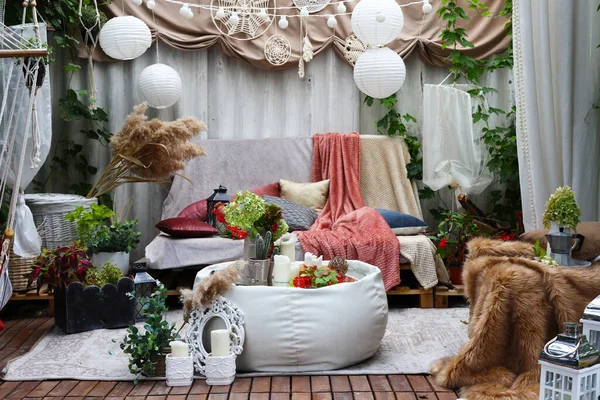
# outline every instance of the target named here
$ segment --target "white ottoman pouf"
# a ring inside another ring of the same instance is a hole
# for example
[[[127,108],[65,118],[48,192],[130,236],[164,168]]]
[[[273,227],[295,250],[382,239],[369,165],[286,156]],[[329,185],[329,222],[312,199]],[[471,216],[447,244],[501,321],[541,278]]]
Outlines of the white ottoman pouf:
[[[234,286],[225,296],[244,312],[246,334],[243,353],[237,358],[237,372],[298,372],[331,370],[350,366],[371,357],[377,350],[386,330],[388,315],[387,299],[380,271],[377,267],[358,261],[349,261],[348,276],[355,278],[356,282],[344,283],[317,289],[303,289],[287,287],[252,286]],[[212,271],[226,267],[229,263],[223,263],[204,268],[197,274],[194,287]]]

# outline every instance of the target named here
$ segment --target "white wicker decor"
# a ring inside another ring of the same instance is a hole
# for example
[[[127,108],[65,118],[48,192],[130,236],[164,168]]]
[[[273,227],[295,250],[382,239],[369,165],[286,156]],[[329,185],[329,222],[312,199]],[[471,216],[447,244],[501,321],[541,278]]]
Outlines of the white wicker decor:
[[[351,18],[351,24],[353,33],[360,39],[366,43],[376,46],[383,46],[397,38],[402,30],[404,22],[402,10],[396,1],[392,0],[361,0],[353,10]]]
[[[359,89],[364,93],[374,98],[380,99],[385,98],[397,92],[405,81],[406,71],[404,63],[401,57],[392,50],[386,47],[380,48],[368,48],[358,59],[354,68],[354,80]]]
[[[208,322],[214,318],[219,318],[225,323],[225,329],[229,330],[231,342],[231,352],[235,355],[241,354],[245,338],[244,319],[241,310],[230,301],[221,296],[208,307],[202,310],[193,310],[190,315],[190,325],[186,334],[186,341],[190,346],[194,363],[195,370],[201,374],[206,376],[207,360],[209,354],[204,346],[203,339],[203,334]]]
[[[211,14],[213,22],[218,30],[224,35],[240,40],[249,40],[257,38],[267,31],[275,19],[276,7],[276,0],[211,0]]]
[[[47,248],[51,250],[64,246],[69,245],[74,241],[78,239],[75,222],[65,221],[65,216],[69,213],[75,210],[77,206],[82,206],[88,208],[93,204],[98,203],[96,198],[89,199],[81,196],[66,194],[49,194],[25,194],[25,200],[32,213],[34,221],[42,239],[42,248]]]
[[[359,57],[363,54],[366,49],[370,47],[370,45],[358,39],[353,33],[345,39],[343,53],[345,58],[350,64],[354,66]]]
[[[175,104],[179,99],[182,92],[182,82],[180,77],[176,70],[164,64],[158,63],[147,67],[143,70],[138,80],[137,85],[138,90],[142,98],[152,107],[159,109],[167,108]]]
[[[265,56],[268,62],[274,65],[282,65],[286,63],[289,59],[291,55],[291,44],[285,36],[277,34],[270,37],[265,44],[264,50]]]
[[[121,60],[130,60],[141,56],[151,46],[152,38],[149,27],[141,20],[132,16],[121,16],[110,19],[102,28],[99,37],[100,46],[106,54],[113,58]]]
[[[306,7],[309,13],[314,13],[320,11],[326,7],[330,2],[330,0],[293,0],[294,5],[300,10],[304,7]]]

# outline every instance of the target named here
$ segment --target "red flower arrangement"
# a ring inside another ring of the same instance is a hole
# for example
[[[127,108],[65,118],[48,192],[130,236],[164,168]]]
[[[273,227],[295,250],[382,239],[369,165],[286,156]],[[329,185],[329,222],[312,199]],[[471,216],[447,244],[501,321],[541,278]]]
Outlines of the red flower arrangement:
[[[304,264],[300,268],[300,275],[292,279],[289,286],[300,288],[316,288],[334,285],[340,283],[345,282],[347,278],[344,274],[326,266],[319,268],[316,266],[309,266]]]
[[[37,281],[38,289],[45,283],[53,287],[66,286],[73,282],[84,282],[88,269],[93,267],[86,252],[86,248],[75,242],[71,246],[63,247],[52,250],[44,249],[41,254],[35,261],[32,266],[32,271],[27,275],[29,287],[33,281]]]
[[[225,227],[225,231],[221,232],[222,236],[227,237],[234,239],[240,240],[244,239],[248,236],[248,232],[237,227],[237,226],[228,225],[225,219],[224,204],[222,203],[217,203],[213,209],[213,213],[216,217],[216,220],[220,223]]]

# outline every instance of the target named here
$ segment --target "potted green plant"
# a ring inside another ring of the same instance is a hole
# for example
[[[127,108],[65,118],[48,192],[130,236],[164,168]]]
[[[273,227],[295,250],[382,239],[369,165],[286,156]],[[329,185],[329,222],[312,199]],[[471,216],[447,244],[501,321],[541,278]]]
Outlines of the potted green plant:
[[[466,245],[471,238],[482,235],[482,231],[470,215],[454,211],[445,211],[440,213],[442,220],[438,226],[438,233],[429,237],[436,245],[436,253],[443,259],[445,264],[448,269],[452,284],[462,284],[462,269],[467,250]]]
[[[150,296],[139,298],[146,320],[142,330],[134,325],[127,328],[127,334],[120,345],[124,353],[129,355],[129,371],[138,376],[165,376],[165,357],[168,352],[170,342],[180,337],[175,330],[175,323],[169,324],[164,315],[168,310],[166,305],[167,291],[162,283],[158,283],[157,288]],[[134,294],[130,294],[131,298],[134,298]]]
[[[81,242],[93,253],[92,262],[95,265],[103,264],[107,261],[112,261],[126,275],[129,270],[129,253],[137,244],[141,235],[135,228],[137,224],[137,219],[128,221],[119,221],[116,217],[115,213],[107,207],[103,205],[92,204],[91,209],[86,209],[81,206],[65,217],[69,221],[75,221]]]
[[[569,186],[563,186],[556,189],[556,190],[550,197],[546,205],[546,209],[543,215],[543,222],[545,227],[549,229],[550,233],[557,232],[562,228],[567,228],[563,230],[566,232],[570,231],[575,232],[580,221],[581,211],[577,204],[574,193]]]
[[[120,270],[110,263],[94,268],[91,263],[85,247],[78,243],[52,250],[44,249],[39,257],[34,262],[28,277],[29,285],[35,280],[40,289],[45,283],[53,289],[55,308],[55,325],[62,329],[67,334],[103,328],[117,328],[127,326],[135,322],[135,302],[130,299],[127,294],[134,290],[134,281],[128,277],[124,277]]]
[[[108,19],[105,13],[91,4],[87,4],[82,7],[80,16],[81,30],[81,34],[83,41],[86,46],[93,46],[95,41],[99,34],[101,27],[105,25]],[[85,34],[89,31],[89,35]]]

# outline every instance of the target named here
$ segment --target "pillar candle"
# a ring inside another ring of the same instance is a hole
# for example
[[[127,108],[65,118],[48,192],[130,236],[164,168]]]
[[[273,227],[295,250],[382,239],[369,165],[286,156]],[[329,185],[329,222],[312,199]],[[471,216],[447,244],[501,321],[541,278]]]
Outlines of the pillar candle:
[[[187,357],[189,356],[188,351],[188,347],[187,343],[180,341],[171,341],[169,344],[171,348],[171,357]]]
[[[274,255],[273,279],[274,282],[288,282],[290,278],[290,260],[288,256],[282,255]]]
[[[230,337],[229,330],[225,329],[220,329],[211,331],[211,356],[218,356],[222,357],[225,356],[229,356],[230,352]]]
[[[290,267],[290,279],[292,279],[299,276],[300,263],[292,263]]]
[[[296,255],[295,242],[289,242],[283,243],[280,246],[280,254],[288,257],[291,262],[295,261],[296,257]]]

